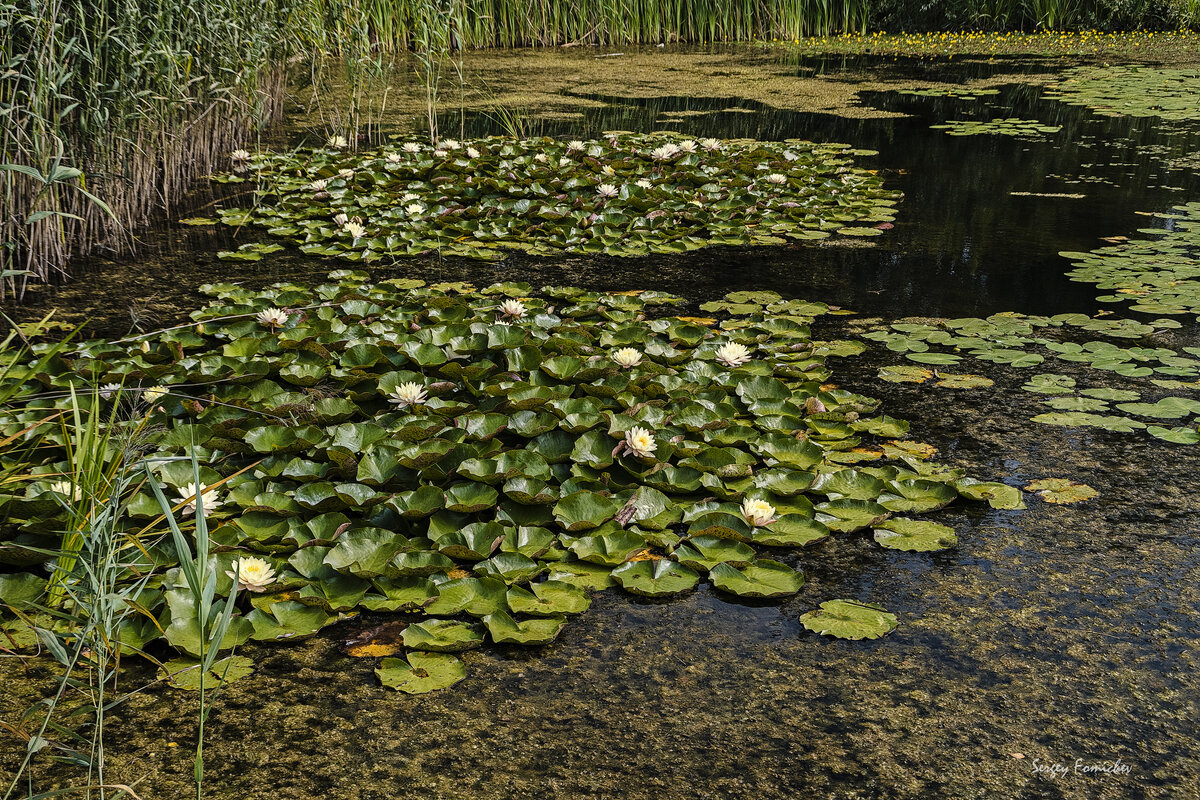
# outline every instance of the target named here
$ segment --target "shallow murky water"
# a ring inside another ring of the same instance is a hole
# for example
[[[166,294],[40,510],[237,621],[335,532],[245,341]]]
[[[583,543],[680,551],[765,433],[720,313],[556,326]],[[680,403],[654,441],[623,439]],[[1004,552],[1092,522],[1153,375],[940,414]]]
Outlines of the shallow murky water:
[[[1036,402],[1018,389],[1025,373],[983,364],[997,389],[961,393],[875,382],[875,367],[896,359],[872,354],[837,364],[840,385],[886,399],[885,411],[912,420],[912,438],[937,445],[940,460],[1013,485],[1052,475],[1087,482],[1102,496],[1079,506],[1051,506],[1031,497],[1023,513],[957,504],[941,516],[959,532],[958,547],[934,554],[883,551],[862,534],[838,535],[784,559],[806,569],[808,584],[784,604],[740,605],[706,589],[660,604],[609,591],[546,648],[468,651],[468,679],[447,691],[412,698],[379,688],[375,661],[344,656],[341,642],[383,618],[349,621],[297,645],[247,648],[259,672],[221,692],[208,726],[206,787],[212,798],[663,798],[1200,798],[1196,719],[1200,719],[1199,452],[1133,435],[1090,433],[1030,424]],[[604,96],[577,121],[545,121],[546,134],[592,135],[604,130],[671,128],[699,136],[823,139],[880,150],[874,162],[905,195],[895,228],[865,245],[700,251],[679,259],[510,259],[498,265],[432,260],[379,270],[383,273],[486,283],[502,279],[593,287],[667,289],[699,302],[748,287],[836,303],[873,315],[978,316],[1006,309],[1031,313],[1096,310],[1093,286],[1067,282],[1059,250],[1091,249],[1099,236],[1125,235],[1148,223],[1133,212],[1159,210],[1194,196],[1195,176],[1167,172],[1162,154],[1187,152],[1199,143],[1193,130],[1094,117],[1084,110],[1040,100],[1036,87],[1014,85],[975,101],[868,94],[866,102],[912,116],[860,119],[786,111],[734,101],[672,97],[632,100]],[[98,330],[124,332],[126,303],[157,295],[148,307],[165,325],[200,283],[232,270],[213,256],[229,234],[172,227],[147,244],[155,256],[48,293],[39,302],[94,306]],[[190,782],[196,696],[154,687],[114,709],[108,745],[112,780],[134,782],[144,798],[181,798]],[[799,626],[798,616],[833,596],[881,603],[901,618],[901,628],[880,641],[850,642],[816,637]],[[1051,142],[948,136],[927,127],[946,118],[1034,117],[1064,127]],[[12,719],[45,687],[4,658],[0,718]],[[252,264],[242,277],[255,282],[320,275],[334,266],[293,257]],[[1082,199],[1012,196],[1012,191],[1086,194]],[[838,73],[843,64],[802,62],[795,69]],[[469,116],[467,135],[491,132],[482,116]],[[150,676],[131,667],[126,689]],[[1197,345],[1193,325],[1178,334]],[[11,763],[7,739],[0,763]]]

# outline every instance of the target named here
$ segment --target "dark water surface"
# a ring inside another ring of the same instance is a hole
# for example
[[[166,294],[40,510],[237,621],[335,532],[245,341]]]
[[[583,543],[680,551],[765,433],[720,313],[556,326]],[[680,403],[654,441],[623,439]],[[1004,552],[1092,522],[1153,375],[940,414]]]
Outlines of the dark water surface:
[[[610,590],[545,648],[468,651],[468,679],[444,692],[410,698],[378,687],[374,660],[345,657],[341,641],[382,618],[346,622],[295,646],[248,647],[259,673],[222,691],[208,725],[206,794],[213,798],[389,800],[393,798],[864,798],[1200,798],[1200,758],[1196,753],[1200,697],[1199,450],[1134,435],[1090,433],[1030,424],[1038,399],[1018,389],[1026,374],[981,363],[971,367],[997,380],[996,390],[961,393],[911,386],[882,386],[872,379],[877,366],[897,359],[875,353],[836,364],[842,386],[884,398],[887,413],[912,420],[912,437],[938,446],[940,460],[1017,486],[1039,477],[1067,477],[1093,485],[1102,496],[1078,506],[1051,506],[1031,497],[1026,512],[1002,512],[960,502],[938,516],[958,531],[960,546],[937,554],[884,551],[863,534],[839,535],[783,559],[807,571],[802,593],[782,604],[740,605],[706,588],[671,602],[649,602]],[[975,102],[875,94],[868,101],[913,117],[863,120],[781,111],[701,98],[615,99],[574,123],[546,122],[546,132],[588,137],[609,129],[658,130],[663,112],[702,111],[671,126],[694,136],[840,140],[881,151],[872,161],[904,195],[895,228],[867,244],[700,251],[676,258],[411,262],[379,273],[488,283],[493,280],[671,290],[699,303],[735,289],[763,289],[842,305],[872,316],[979,316],[1006,310],[1039,313],[1096,310],[1094,287],[1066,281],[1059,250],[1093,248],[1097,237],[1131,233],[1148,222],[1133,212],[1160,210],[1195,196],[1195,176],[1167,172],[1161,154],[1184,154],[1200,144],[1194,131],[1092,114],[1039,98],[1037,88],[1015,85]],[[157,295],[145,308],[166,325],[199,283],[232,273],[253,282],[321,275],[335,264],[290,257],[237,266],[216,261],[213,253],[230,245],[228,233],[176,227],[148,236],[145,259],[105,268],[37,302],[94,304],[99,330],[128,328],[125,304]],[[134,782],[145,799],[186,796],[197,698],[155,687],[114,709],[108,745],[112,780]],[[901,618],[899,630],[876,642],[850,642],[815,636],[799,626],[799,615],[834,597],[879,602]],[[948,136],[927,126],[946,119],[1012,116],[1064,125],[1050,141]],[[0,659],[0,719],[13,717],[45,687]],[[1083,199],[1010,196],[1012,191],[1087,194]],[[796,70],[838,71],[840,64],[805,61]],[[483,119],[471,118],[468,134],[489,132]],[[1193,325],[1180,332],[1184,344],[1197,343]],[[149,675],[133,667],[128,686]],[[1081,771],[1108,763],[1115,773]],[[840,334],[834,322],[816,335]]]

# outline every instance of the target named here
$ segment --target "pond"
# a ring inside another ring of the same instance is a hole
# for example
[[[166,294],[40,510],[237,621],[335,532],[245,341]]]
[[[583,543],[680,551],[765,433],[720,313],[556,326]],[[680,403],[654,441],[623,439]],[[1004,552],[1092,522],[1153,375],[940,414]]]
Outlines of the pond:
[[[1044,86],[1071,64],[1025,59],[916,62],[871,56],[824,59],[745,50],[682,50],[607,57],[603,69],[621,71],[621,59],[707,71],[709,84],[642,75],[622,92],[607,72],[590,75],[595,53],[556,56],[533,73],[512,71],[512,58],[482,56],[475,68],[497,95],[557,70],[574,76],[528,105],[539,135],[597,140],[607,131],[671,131],[698,138],[840,142],[879,153],[854,160],[902,194],[894,224],[878,236],[636,257],[509,255],[497,262],[425,257],[372,268],[373,277],[576,286],[595,291],[657,290],[682,296],[689,314],[733,291],[772,291],[857,312],[816,318],[816,339],[863,337],[869,352],[831,362],[838,387],[884,400],[884,412],[911,421],[910,436],[937,448],[937,461],[1016,488],[1050,476],[1087,483],[1099,496],[1079,504],[1055,504],[1028,493],[1024,511],[957,502],[936,516],[958,534],[958,546],[930,553],[881,549],[867,536],[837,536],[776,557],[804,570],[804,589],[783,601],[735,600],[706,586],[668,601],[604,591],[549,644],[533,648],[491,645],[461,654],[468,676],[448,690],[409,696],[379,686],[377,658],[351,657],[347,645],[390,619],[370,611],[295,644],[245,645],[255,675],[222,688],[207,726],[205,793],[214,798],[396,797],[847,798],[1125,798],[1194,796],[1200,773],[1195,751],[1200,629],[1197,448],[1134,432],[1030,422],[1052,397],[1022,389],[1034,374],[1077,369],[1052,362],[1030,368],[973,359],[953,368],[994,382],[971,390],[879,381],[878,371],[923,350],[870,338],[889,326],[998,314],[1112,316],[1095,283],[1070,280],[1064,251],[1087,252],[1175,221],[1149,217],[1195,198],[1200,126],[1156,116],[1107,116],[1048,97]],[[140,256],[107,265],[33,299],[26,316],[58,305],[103,337],[126,334],[132,309],[145,329],[174,324],[203,301],[196,288],[212,281],[314,281],[344,265],[287,249],[254,262],[221,262],[215,253],[267,237],[259,229],[169,224],[145,235]],[[155,684],[110,710],[106,743],[110,781],[132,784],[143,798],[178,797],[190,792],[196,697]],[[798,618],[835,596],[880,604],[899,618],[899,628],[878,640],[847,641],[814,635]],[[52,687],[49,665],[1,659],[0,714],[11,721]],[[1177,317],[1182,326],[1150,328],[1120,345],[1173,349],[1200,346],[1192,317]],[[503,133],[485,109],[469,108],[442,123],[466,140]],[[194,208],[244,204],[237,183],[201,189]],[[827,85],[830,111],[803,111],[817,104],[762,88]],[[1005,132],[958,136],[932,125],[1018,119]],[[274,146],[313,145],[312,119],[295,115]],[[378,125],[378,135],[412,130],[414,108],[405,106]],[[125,691],[153,680],[152,669],[125,663]],[[1090,363],[1070,375],[1107,386]],[[760,69],[761,85],[739,84]],[[0,762],[14,764],[12,741]],[[63,768],[50,781],[72,780]]]

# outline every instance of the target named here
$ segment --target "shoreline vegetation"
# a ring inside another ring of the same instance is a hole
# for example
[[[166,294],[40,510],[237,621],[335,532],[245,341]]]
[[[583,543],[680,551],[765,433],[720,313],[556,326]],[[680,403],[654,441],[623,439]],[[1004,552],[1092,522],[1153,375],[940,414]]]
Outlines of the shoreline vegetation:
[[[379,79],[393,66],[416,72],[431,110],[440,103],[439,84],[464,81],[461,52],[487,48],[601,46],[739,42],[798,49],[803,56],[826,53],[933,57],[1017,55],[1062,55],[1169,61],[1196,57],[1196,36],[1188,30],[1200,4],[1187,0],[1173,3],[1069,4],[1043,0],[950,6],[922,15],[915,4],[891,1],[871,6],[861,0],[771,10],[746,1],[723,4],[642,0],[630,6],[461,0],[409,0],[389,5],[350,0],[298,3],[293,0],[208,0],[174,12],[142,2],[120,7],[69,0],[38,0],[26,6],[0,2],[0,46],[9,56],[8,70],[0,77],[0,109],[6,120],[0,135],[0,170],[5,212],[0,219],[0,296],[21,297],[29,284],[68,279],[71,260],[97,251],[128,252],[136,248],[134,232],[180,202],[199,177],[227,168],[229,155],[278,119],[289,82],[312,85],[314,110],[331,136],[350,136],[388,101]],[[866,31],[884,27],[1011,29],[1001,34],[968,33],[886,34]],[[339,81],[352,86],[349,96],[321,106],[321,87]],[[1066,29],[1081,26],[1146,28],[1131,34]],[[396,64],[407,53],[415,63]]]

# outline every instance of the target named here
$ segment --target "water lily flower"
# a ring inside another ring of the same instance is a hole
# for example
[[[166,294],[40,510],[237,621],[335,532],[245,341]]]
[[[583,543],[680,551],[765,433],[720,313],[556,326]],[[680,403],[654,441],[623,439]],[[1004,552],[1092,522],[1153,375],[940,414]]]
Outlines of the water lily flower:
[[[579,152],[584,150],[585,146],[584,142],[579,140],[570,140],[567,145],[567,152]]]
[[[479,150],[473,147],[466,147],[466,154],[470,159],[474,159],[479,158],[481,154]]]
[[[653,457],[657,446],[653,435],[651,431],[642,427],[634,426],[625,433],[625,446],[633,455],[642,458],[648,458]]]
[[[327,141],[327,146],[331,148],[339,149],[348,147],[348,141],[345,136],[337,135],[332,135]]]
[[[448,152],[444,149],[436,149],[432,152],[434,156],[440,158],[447,156]]]
[[[111,398],[115,394],[121,390],[120,384],[112,383],[107,383],[99,388],[99,394],[102,399],[107,400]]]
[[[615,198],[618,194],[618,189],[611,184],[604,183],[599,185],[597,188],[597,194],[603,198]]]
[[[356,221],[350,221],[344,226],[344,230],[356,239],[364,237],[366,233],[365,227],[360,223]]]
[[[635,348],[630,347],[626,347],[620,349],[613,353],[613,361],[623,368],[630,368],[635,366],[641,362],[643,353]]]
[[[751,360],[752,357],[749,351],[744,345],[734,342],[729,342],[719,347],[716,351],[716,360],[727,367],[737,367]]]
[[[636,185],[644,189],[648,189],[652,188],[653,184],[650,180],[646,179],[639,179],[636,183]]]
[[[757,499],[745,498],[742,504],[741,510],[744,517],[751,526],[758,527],[768,525],[776,521],[775,517],[776,509],[767,502]]]
[[[499,307],[499,310],[503,316],[511,317],[518,320],[526,314],[526,309],[524,305],[520,300],[510,299],[502,302]]]
[[[236,164],[243,164],[249,161],[251,154],[246,149],[234,149],[230,155],[231,161]]]
[[[338,170],[338,177],[339,177],[345,180],[348,180],[354,176],[354,170],[347,168]]]
[[[349,220],[348,216],[344,213],[339,213],[333,216],[333,220],[339,227],[343,227],[348,224]]]
[[[308,189],[314,192],[323,192],[327,187],[328,183],[328,179],[318,179],[313,181],[308,185]]]
[[[766,176],[766,181],[769,183],[779,185],[787,182],[786,176],[778,173],[772,173]]]
[[[611,165],[605,164],[602,168],[602,173],[607,176],[611,176],[616,174],[615,169]]]
[[[785,150],[783,154],[784,159],[790,162],[795,161],[799,159],[799,155],[795,151],[789,150]]]
[[[419,195],[413,192],[407,192],[402,195],[400,199],[401,203],[410,203],[415,200],[419,199]]]
[[[702,138],[699,143],[701,147],[710,152],[721,151],[721,144],[720,140],[713,138]]]
[[[461,143],[453,139],[445,139],[438,142],[439,149],[448,151],[459,148]]]
[[[49,485],[49,491],[62,495],[72,501],[77,502],[81,500],[83,495],[82,488],[75,484],[70,480],[61,480],[53,482]]]
[[[203,487],[198,487],[193,483],[189,483],[179,488],[180,493],[176,502],[187,502],[180,510],[184,516],[194,514],[196,510],[196,496],[198,493],[205,511],[213,511],[220,507],[223,501],[218,496],[217,490],[200,491]]]
[[[398,153],[389,153],[386,157],[386,161],[390,163],[401,163],[404,159],[402,155]]]
[[[694,153],[697,149],[697,143],[693,140],[685,140],[678,143],[678,148],[681,152],[688,153]]]
[[[562,156],[559,160],[559,166],[568,166],[572,164],[571,159]]]
[[[402,408],[423,403],[426,399],[426,390],[421,384],[414,382],[405,382],[393,389],[388,400],[393,403]]]
[[[406,212],[407,213],[414,216],[421,214],[425,210],[424,206],[418,203],[412,203],[404,207]]]
[[[146,402],[153,404],[165,397],[169,392],[167,387],[160,385],[141,390],[142,395]]]
[[[289,313],[278,308],[271,307],[258,313],[256,319],[259,323],[272,329],[284,326],[287,322],[289,318]]]
[[[416,153],[420,152],[422,148],[420,144],[415,142],[407,142],[402,145],[402,150],[407,153]]]
[[[540,152],[534,155],[533,158],[535,162],[543,164],[548,162],[548,154]]]
[[[679,147],[673,143],[666,143],[651,151],[651,156],[657,160],[666,160],[678,154],[679,152]]]
[[[275,580],[275,570],[266,560],[256,557],[244,557],[236,560],[233,565],[235,569],[226,571],[227,576],[237,579],[238,583],[236,590],[245,590],[258,593],[263,592]]]

